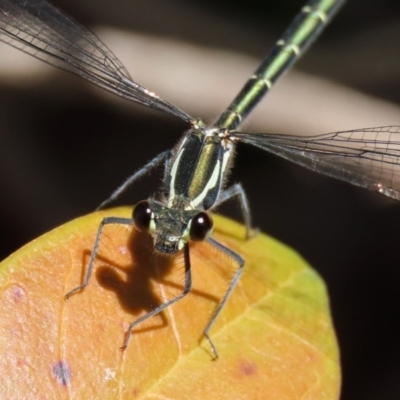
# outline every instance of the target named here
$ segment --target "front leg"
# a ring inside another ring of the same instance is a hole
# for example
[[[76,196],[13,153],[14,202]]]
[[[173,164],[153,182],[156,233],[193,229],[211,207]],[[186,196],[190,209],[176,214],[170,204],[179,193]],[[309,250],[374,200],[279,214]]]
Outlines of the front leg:
[[[92,272],[94,263],[98,250],[103,229],[105,225],[113,224],[126,225],[132,225],[133,223],[132,219],[128,218],[112,217],[105,217],[101,222],[98,229],[93,249],[90,258],[88,266],[83,283],[70,291],[65,295],[65,299],[68,300],[70,296],[77,292],[82,290],[88,285]]]
[[[191,268],[189,246],[187,242],[183,249],[184,254],[185,274],[185,279],[184,288],[181,294],[166,302],[160,305],[156,308],[150,312],[137,319],[129,325],[123,345],[120,350],[125,350],[128,345],[130,338],[132,334],[132,330],[139,324],[148,319],[161,312],[169,306],[178,301],[187,295],[190,291],[192,287]]]
[[[243,270],[244,264],[243,258],[233,251],[224,245],[212,238],[208,238],[208,242],[231,258],[238,264],[238,268],[234,276],[229,285],[228,289],[222,299],[203,332],[204,336],[206,337],[210,344],[212,351],[214,355],[214,360],[218,358],[218,353],[216,348],[209,334],[209,332],[218,317],[231,294],[238,281]]]

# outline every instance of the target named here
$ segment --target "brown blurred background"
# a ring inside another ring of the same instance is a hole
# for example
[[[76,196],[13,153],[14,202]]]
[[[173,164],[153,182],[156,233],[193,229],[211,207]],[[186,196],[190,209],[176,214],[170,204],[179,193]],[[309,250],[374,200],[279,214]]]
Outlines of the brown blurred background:
[[[1,230],[0,260],[39,235],[69,220],[92,211],[130,174],[160,152],[172,146],[186,127],[179,120],[112,97],[77,78],[34,61],[1,44],[0,51],[0,217]],[[259,150],[243,146],[239,150],[231,181],[242,182],[248,194],[255,223],[262,230],[294,248],[318,270],[327,283],[341,350],[344,377],[342,399],[398,399],[400,395],[399,293],[400,277],[400,203],[302,169]],[[126,65],[134,79],[191,114],[212,122],[230,101],[303,4],[302,0],[260,1],[252,0],[236,5],[227,1],[212,1],[54,0],[53,3],[96,32]],[[332,24],[291,73],[277,85],[243,129],[254,131],[314,134],[379,125],[400,124],[400,4],[393,0],[367,1],[351,0],[339,13]],[[121,204],[132,204],[156,191],[160,174],[144,180],[121,200]],[[237,218],[237,210],[224,210],[229,213]]]

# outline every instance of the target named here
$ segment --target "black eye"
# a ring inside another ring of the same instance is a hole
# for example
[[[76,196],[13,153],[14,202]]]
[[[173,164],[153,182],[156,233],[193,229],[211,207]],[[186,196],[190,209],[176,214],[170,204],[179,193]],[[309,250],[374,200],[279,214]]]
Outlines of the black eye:
[[[191,221],[190,230],[189,234],[190,240],[196,242],[205,240],[211,233],[213,226],[213,222],[210,216],[205,212],[201,212],[195,216]]]
[[[152,212],[149,205],[148,201],[143,200],[138,203],[137,203],[133,210],[133,216],[132,216],[135,228],[140,232],[148,231],[150,227],[152,216]]]

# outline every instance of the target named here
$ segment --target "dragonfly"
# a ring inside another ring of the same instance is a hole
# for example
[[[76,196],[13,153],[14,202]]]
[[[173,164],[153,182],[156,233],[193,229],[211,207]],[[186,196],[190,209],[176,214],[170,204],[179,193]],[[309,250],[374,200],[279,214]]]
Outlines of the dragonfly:
[[[180,300],[192,290],[190,251],[192,243],[205,241],[227,255],[236,266],[235,273],[203,332],[210,345],[214,358],[218,358],[217,349],[209,332],[239,280],[245,264],[243,258],[212,237],[213,223],[210,211],[231,199],[239,202],[246,228],[246,239],[253,234],[249,203],[241,183],[227,186],[227,177],[233,165],[233,158],[237,143],[250,144],[317,172],[381,193],[400,201],[400,178],[398,170],[400,151],[400,126],[387,126],[344,131],[311,136],[243,132],[237,129],[283,73],[291,67],[319,35],[343,4],[345,0],[311,0],[306,3],[228,107],[212,125],[207,125],[200,119],[194,118],[133,80],[124,66],[97,36],[44,0],[0,0],[0,40],[56,67],[66,70],[126,99],[180,118],[190,126],[174,148],[161,153],[123,182],[99,208],[107,206],[136,181],[156,166],[164,166],[164,179],[158,195],[139,202],[134,206],[131,218],[107,216],[100,223],[83,282],[65,295],[66,299],[85,288],[89,283],[104,227],[111,224],[133,226],[140,232],[146,232],[152,236],[155,253],[167,255],[184,254],[184,285],[179,295],[160,304],[156,308],[132,322],[127,330],[122,348],[126,348],[134,328]]]

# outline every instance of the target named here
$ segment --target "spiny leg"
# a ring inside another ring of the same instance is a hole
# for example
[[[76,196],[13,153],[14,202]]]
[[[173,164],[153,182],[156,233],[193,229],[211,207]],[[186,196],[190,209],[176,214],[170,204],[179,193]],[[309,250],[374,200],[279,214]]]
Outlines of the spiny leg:
[[[190,256],[189,249],[189,245],[190,244],[186,243],[183,249],[184,255],[185,275],[185,279],[184,288],[182,293],[176,297],[160,305],[155,309],[139,318],[130,324],[127,331],[123,346],[122,345],[121,350],[125,350],[128,345],[130,338],[132,334],[132,330],[138,325],[144,321],[158,314],[165,309],[174,303],[178,301],[188,294],[192,288],[191,271]]]
[[[259,230],[252,228],[252,220],[249,203],[245,191],[240,183],[236,183],[221,193],[215,206],[218,206],[224,202],[236,198],[240,205],[243,218],[246,228],[246,239],[249,239],[255,235]]]
[[[171,152],[172,151],[168,150],[161,153],[137,171],[127,179],[112,193],[110,197],[101,203],[97,209],[98,210],[103,208],[116,199],[133,184],[136,180],[140,178],[150,170],[169,158]]]
[[[214,344],[209,335],[209,332],[219,315],[231,294],[238,281],[243,270],[244,264],[243,258],[229,248],[218,242],[214,238],[209,238],[208,242],[218,249],[223,252],[235,261],[238,265],[238,269],[235,274],[229,285],[228,289],[225,294],[211,318],[205,329],[203,333],[209,342],[214,356],[214,360],[218,358],[218,353],[216,348]]]
[[[102,231],[105,225],[113,224],[126,225],[132,225],[133,223],[132,219],[128,218],[112,217],[105,217],[101,222],[98,229],[93,249],[90,258],[88,266],[83,283],[70,291],[65,295],[65,299],[68,300],[70,296],[79,291],[84,289],[88,285],[93,268],[94,262],[96,257],[100,242]]]

